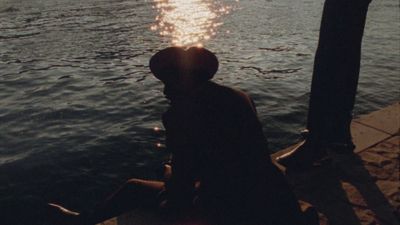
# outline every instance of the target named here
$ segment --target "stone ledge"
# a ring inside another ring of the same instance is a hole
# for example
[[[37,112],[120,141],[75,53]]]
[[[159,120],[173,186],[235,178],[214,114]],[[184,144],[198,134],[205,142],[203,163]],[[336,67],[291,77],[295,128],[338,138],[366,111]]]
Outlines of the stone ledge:
[[[353,120],[354,122],[362,124],[376,129],[389,134],[392,135],[399,133],[400,129],[400,102],[391,105],[380,110],[371,113],[366,115],[363,115],[358,118]]]

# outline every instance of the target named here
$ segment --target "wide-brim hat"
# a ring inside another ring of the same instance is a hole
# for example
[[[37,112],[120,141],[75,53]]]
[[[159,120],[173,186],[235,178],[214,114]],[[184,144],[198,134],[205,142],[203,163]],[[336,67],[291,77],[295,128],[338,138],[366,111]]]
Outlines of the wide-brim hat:
[[[181,79],[192,79],[197,82],[203,82],[212,79],[218,68],[218,58],[211,52],[204,48],[192,47],[186,50],[180,47],[170,47],[157,52],[150,60],[150,69],[154,76],[165,83],[175,82]]]

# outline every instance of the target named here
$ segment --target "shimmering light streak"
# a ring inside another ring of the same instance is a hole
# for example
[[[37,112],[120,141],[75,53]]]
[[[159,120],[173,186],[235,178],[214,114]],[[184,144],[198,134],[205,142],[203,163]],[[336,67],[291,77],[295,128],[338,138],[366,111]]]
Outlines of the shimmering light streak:
[[[208,40],[216,34],[216,29],[223,23],[219,21],[221,16],[229,13],[232,7],[228,6],[224,6],[212,0],[154,0],[155,4],[154,8],[158,11],[158,15],[156,18],[156,23],[150,28],[155,31],[159,31],[159,34],[163,36],[170,37],[173,45],[178,46],[202,46],[204,41]]]

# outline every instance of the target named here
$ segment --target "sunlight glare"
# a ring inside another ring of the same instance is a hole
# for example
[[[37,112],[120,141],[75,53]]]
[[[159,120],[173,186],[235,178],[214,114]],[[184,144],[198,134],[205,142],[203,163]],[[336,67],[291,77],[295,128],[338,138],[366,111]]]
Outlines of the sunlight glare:
[[[223,24],[219,20],[222,15],[230,13],[231,7],[220,4],[213,0],[154,0],[155,4],[154,8],[157,10],[158,15],[157,15],[155,24],[150,27],[151,30],[158,31],[160,35],[171,38],[171,41],[174,46],[203,46],[203,42],[210,39],[216,34],[216,28]]]

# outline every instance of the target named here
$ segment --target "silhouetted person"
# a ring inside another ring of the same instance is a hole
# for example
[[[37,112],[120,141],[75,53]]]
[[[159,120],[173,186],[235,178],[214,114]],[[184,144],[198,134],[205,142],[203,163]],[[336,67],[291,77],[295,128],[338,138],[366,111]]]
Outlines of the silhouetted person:
[[[311,89],[307,126],[309,132],[304,143],[289,153],[278,158],[277,161],[289,168],[297,168],[309,166],[327,156],[327,150],[331,150],[342,153],[351,153],[355,147],[352,141],[352,137],[350,131],[350,127],[359,77],[362,38],[365,24],[368,7],[371,0],[326,0],[323,13],[318,47],[315,58]]]
[[[186,51],[177,47],[170,47],[159,52],[150,59],[150,68],[154,75],[165,84],[164,93],[170,101],[170,107],[164,114],[162,119],[166,132],[166,147],[172,154],[172,172],[169,179],[164,182],[133,179],[129,181],[103,204],[90,213],[78,215],[75,218],[84,218],[86,223],[95,223],[133,208],[146,206],[155,208],[159,205],[166,214],[174,219],[195,218],[207,224],[223,225],[317,225],[317,215],[311,211],[305,214],[301,211],[297,200],[280,172],[271,162],[266,140],[263,134],[262,127],[257,117],[254,103],[248,95],[240,91],[216,84],[210,81],[218,69],[218,60],[214,54],[203,48],[191,48]],[[156,196],[161,191],[161,198]]]
[[[218,224],[297,224],[301,219],[297,201],[282,175],[270,161],[267,143],[262,131],[262,127],[257,117],[254,103],[247,94],[209,81],[217,70],[218,62],[215,56],[209,51],[199,48],[191,48],[185,51],[180,48],[168,48],[156,54],[150,62],[150,66],[156,77],[164,82],[166,97],[171,100],[171,106],[163,116],[163,122],[166,129],[167,148],[172,151],[173,157],[172,167],[173,171],[171,179],[167,183],[167,192],[170,186],[170,199],[177,201],[177,205],[183,206],[191,204],[194,182],[200,180],[200,187],[197,194],[198,198],[196,206],[200,207],[201,211]]]

